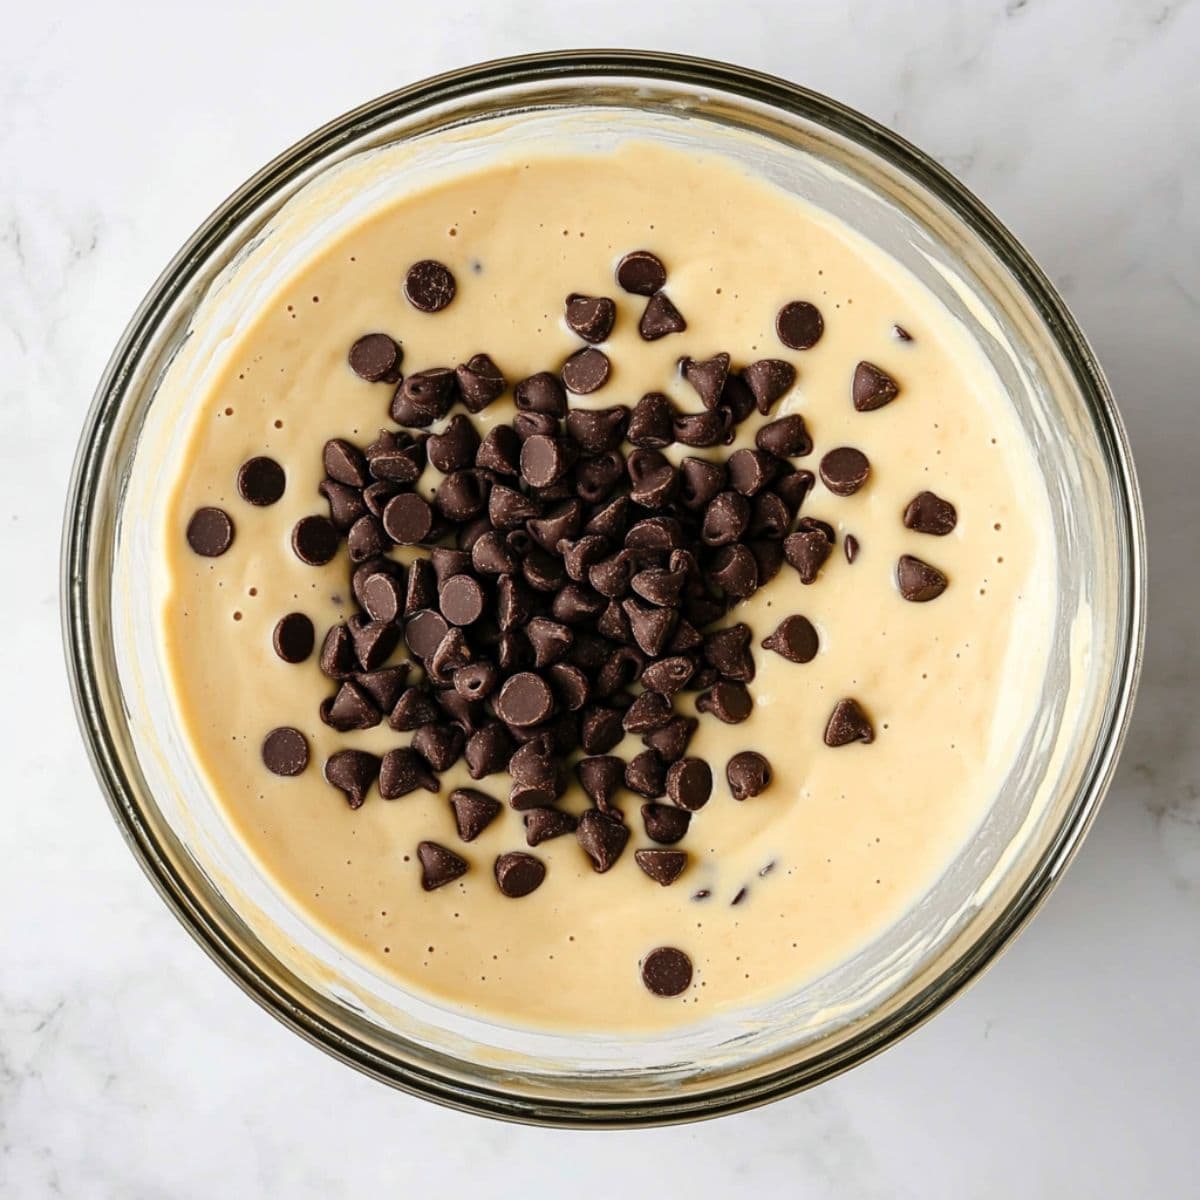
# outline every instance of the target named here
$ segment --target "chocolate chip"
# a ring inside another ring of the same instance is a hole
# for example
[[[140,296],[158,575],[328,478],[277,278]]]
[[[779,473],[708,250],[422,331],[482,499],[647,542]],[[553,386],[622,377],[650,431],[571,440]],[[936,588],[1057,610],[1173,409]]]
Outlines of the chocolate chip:
[[[493,692],[499,681],[499,674],[494,665],[486,661],[481,661],[466,665],[455,672],[453,677],[455,691],[463,698],[470,701],[483,701]]]
[[[607,538],[613,541],[618,541],[628,524],[631,504],[627,496],[618,496],[607,503],[594,514],[584,527],[584,533]]]
[[[437,312],[447,307],[454,299],[456,292],[456,284],[454,276],[446,266],[434,260],[422,260],[413,264],[407,272],[404,283],[405,296],[414,307],[425,312]]]
[[[361,616],[353,616],[348,624],[356,655],[364,671],[371,671],[382,666],[398,645],[400,637],[400,630],[394,623],[368,620]]]
[[[433,526],[433,513],[428,503],[420,496],[414,493],[402,493],[390,499],[384,510],[383,525],[388,536],[396,543],[402,545],[416,545],[428,537]]]
[[[371,478],[367,459],[357,447],[344,439],[331,439],[324,444],[322,459],[325,472],[328,477],[344,485],[361,489],[366,487],[370,482]]]
[[[639,333],[643,340],[654,341],[670,334],[684,331],[687,327],[686,320],[667,296],[661,291],[650,297],[639,323]]]
[[[411,614],[406,623],[404,633],[405,642],[414,656],[424,661],[431,658],[448,632],[449,625],[439,613],[427,609]]]
[[[826,453],[821,460],[819,469],[822,480],[830,491],[839,496],[849,496],[860,490],[867,480],[870,470],[870,463],[865,454],[853,447],[840,447]]]
[[[856,700],[847,698],[838,701],[828,721],[824,734],[824,741],[827,746],[840,747],[854,742],[871,743],[874,739],[874,730],[870,719]]]
[[[228,550],[234,539],[234,528],[232,520],[222,509],[210,506],[197,509],[189,521],[186,532],[186,537],[189,545],[194,552],[205,557],[218,557]]]
[[[380,713],[367,693],[355,683],[348,681],[342,683],[333,699],[324,701],[320,707],[319,715],[324,723],[341,732],[370,729],[379,724],[382,718]]]
[[[735,600],[745,599],[754,593],[760,585],[760,575],[757,561],[751,549],[741,543],[719,547],[709,560],[708,573],[710,580],[720,586],[728,598]]]
[[[574,767],[580,785],[595,807],[605,812],[613,812],[613,799],[624,781],[625,765],[620,758],[608,754],[581,759]]]
[[[658,996],[671,997],[681,994],[690,986],[693,976],[692,962],[685,953],[673,947],[658,947],[650,952],[641,964],[641,973],[644,984],[649,991]]]
[[[389,716],[388,723],[393,730],[404,732],[410,732],[439,719],[439,710],[427,693],[416,687],[407,687],[398,698]]]
[[[363,489],[361,497],[365,507],[370,514],[381,518],[386,503],[401,490],[399,486],[389,481],[375,481]]]
[[[727,476],[725,468],[721,465],[704,459],[689,456],[682,461],[679,470],[679,500],[688,510],[703,510],[725,488]]]
[[[590,693],[590,685],[587,677],[579,667],[570,663],[560,662],[552,665],[547,669],[547,676],[558,703],[558,708],[572,713],[580,710],[588,700]]]
[[[642,740],[648,749],[656,751],[665,763],[673,763],[683,757],[698,726],[697,718],[676,715],[660,728],[644,734]]]
[[[660,607],[676,607],[679,603],[686,574],[681,571],[671,571],[661,567],[650,567],[636,573],[631,577],[630,584],[632,590],[645,599]]]
[[[426,464],[425,438],[414,439],[404,432],[381,431],[380,437],[366,449],[366,455],[371,475],[378,481],[399,484],[411,484],[419,478]]]
[[[440,684],[452,684],[455,672],[472,661],[472,651],[461,628],[452,626],[445,635],[426,663],[426,669],[431,679]]]
[[[732,424],[729,413],[724,408],[695,414],[678,415],[673,418],[672,429],[674,440],[689,447],[710,447],[727,443],[732,440],[731,428]]]
[[[507,385],[505,378],[488,354],[481,353],[473,356],[464,364],[457,366],[455,370],[456,379],[465,405],[470,412],[477,413],[483,410],[503,393]]]
[[[383,556],[390,547],[391,543],[379,519],[369,514],[365,514],[356,521],[347,534],[347,548],[351,562],[356,564]]]
[[[773,651],[793,663],[808,663],[816,656],[819,646],[819,639],[815,628],[807,618],[799,615],[785,617],[773,632],[761,643],[764,648]]]
[[[706,762],[698,758],[684,758],[671,764],[666,773],[666,793],[676,806],[691,811],[697,811],[709,801],[712,789],[712,777],[711,770]]]
[[[471,547],[471,562],[473,570],[484,575],[495,575],[510,574],[518,568],[519,564],[518,556],[506,543],[504,534],[500,531],[488,529]]]
[[[457,880],[468,871],[468,863],[460,856],[440,844],[430,841],[423,841],[418,844],[417,855],[422,871],[422,889],[429,892]]]
[[[614,815],[590,808],[579,817],[576,832],[577,841],[591,861],[594,870],[598,873],[607,872],[619,858],[629,838],[629,830],[620,819]]]
[[[674,441],[673,422],[674,412],[668,397],[658,392],[649,392],[644,395],[633,408],[628,425],[626,437],[634,446],[646,449],[663,448]]]
[[[448,771],[460,758],[465,745],[466,735],[458,725],[436,724],[428,724],[416,729],[411,745],[434,770],[440,772]]]
[[[268,770],[277,775],[288,777],[298,775],[306,769],[309,759],[309,747],[306,739],[300,731],[291,727],[280,727],[271,731],[264,740],[261,750],[262,759]]]
[[[745,683],[754,680],[755,666],[750,647],[752,636],[751,628],[743,622],[710,633],[704,638],[704,658],[718,670],[723,677]]]
[[[293,529],[291,539],[293,551],[299,559],[309,565],[323,565],[331,561],[336,554],[340,538],[337,530],[329,519],[319,516],[307,516],[297,522]]]
[[[617,282],[626,292],[644,296],[651,296],[664,286],[667,278],[665,266],[657,256],[646,250],[637,250],[626,254],[618,264],[615,274]]]
[[[447,368],[439,367],[424,370],[409,376],[400,384],[393,396],[390,409],[391,416],[397,424],[413,427],[425,427],[445,416],[453,404],[457,390],[456,373]]]
[[[577,819],[569,813],[550,807],[537,807],[523,813],[527,845],[536,846],[545,841],[553,839],[575,831],[577,827]]]
[[[505,632],[523,628],[530,618],[532,605],[530,593],[524,584],[511,575],[503,575],[498,578],[496,586],[496,615],[500,629]]]
[[[518,491],[501,484],[497,484],[492,487],[488,500],[488,516],[494,527],[500,530],[509,530],[522,528],[527,520],[537,516],[540,510],[537,504]]]
[[[906,508],[903,515],[903,523],[906,528],[919,532],[936,536],[946,536],[955,529],[957,521],[957,513],[954,505],[930,491],[922,491],[916,495]]]
[[[914,340],[912,335],[903,327],[898,324],[894,324],[892,328],[893,335],[899,341],[908,343]]]
[[[591,297],[575,293],[567,296],[565,318],[567,326],[585,341],[599,344],[607,339],[615,323],[616,311],[615,303],[607,297]]]
[[[351,368],[359,377],[369,382],[383,382],[394,383],[398,381],[402,359],[402,348],[394,339],[385,333],[376,332],[361,336],[352,345],[348,353],[348,361]]]
[[[624,404],[597,410],[573,409],[566,415],[566,433],[584,454],[597,455],[618,447],[623,439],[631,415],[630,410]]]
[[[844,539],[843,546],[846,561],[851,564],[855,561],[860,547],[858,539],[853,534],[847,534]]]
[[[565,417],[568,408],[566,394],[558,377],[549,372],[541,372],[517,382],[514,391],[514,395],[517,408],[523,412],[542,413],[558,418]]]
[[[353,810],[361,807],[380,770],[380,759],[375,755],[361,750],[348,749],[335,752],[325,761],[324,774],[327,781],[345,794],[349,805]]]
[[[781,539],[787,534],[793,514],[789,510],[787,505],[777,493],[766,491],[755,496],[752,503],[751,518],[748,532],[751,538]]]
[[[433,608],[436,603],[436,582],[434,569],[429,559],[418,559],[410,563],[404,605],[404,615],[409,618],[418,611]]]
[[[529,484],[536,487],[546,487],[559,481],[566,473],[569,463],[565,447],[559,439],[543,435],[533,435],[524,442],[520,455],[520,472],[523,479]]]
[[[464,627],[473,624],[483,614],[485,603],[484,593],[477,580],[467,574],[459,574],[451,577],[444,582],[439,590],[439,607],[443,615],[451,624]]]
[[[772,492],[780,497],[787,507],[791,518],[795,517],[815,483],[815,475],[810,471],[801,468],[781,476],[775,480],[771,486]]]
[[[451,792],[449,799],[459,836],[464,842],[470,842],[476,839],[483,831],[502,811],[502,806],[498,801],[484,793],[472,788],[459,788]]]
[[[897,585],[904,599],[913,602],[926,602],[936,599],[945,591],[948,585],[948,580],[945,574],[935,567],[914,556],[902,555],[898,562],[896,574]]]
[[[755,436],[756,446],[781,458],[804,456],[812,452],[813,444],[807,429],[803,417],[798,414],[790,414],[760,427]]]
[[[546,870],[544,863],[537,858],[524,852],[515,851],[505,853],[497,857],[494,864],[494,875],[500,892],[508,898],[520,898],[528,895],[539,887],[545,878]]]
[[[788,562],[798,573],[802,583],[810,584],[815,581],[822,566],[831,552],[831,541],[823,529],[815,527],[797,530],[784,540],[784,552]]]
[[[702,645],[703,638],[691,623],[685,619],[681,619],[678,623],[666,648],[668,654],[673,655],[684,653]]]
[[[391,575],[377,572],[368,577],[362,585],[360,602],[373,621],[390,622],[397,620],[403,609],[403,598],[399,581]]]
[[[544,593],[554,593],[563,587],[567,581],[565,571],[560,560],[547,554],[539,548],[531,545],[525,552],[521,562],[521,572],[524,579],[534,590]]]
[[[629,620],[633,638],[642,651],[652,657],[658,656],[666,646],[679,615],[674,610],[645,605],[632,598],[627,598],[622,603]]]
[[[720,493],[709,505],[705,512],[701,530],[701,539],[707,546],[723,546],[739,540],[745,533],[749,526],[751,511],[749,501],[738,492],[730,490]]]
[[[783,344],[793,350],[807,350],[816,344],[822,336],[824,327],[822,315],[816,306],[807,301],[797,300],[784,305],[779,311],[776,318],[776,329],[778,337]]]
[[[684,871],[688,862],[688,855],[683,851],[659,849],[637,849],[634,856],[636,864],[650,879],[664,887],[673,883]]]
[[[679,842],[687,833],[691,818],[691,812],[672,806],[655,803],[646,803],[640,808],[647,837],[660,844],[673,845]]]
[[[467,521],[483,512],[487,500],[485,483],[478,472],[472,469],[457,471],[445,477],[434,493],[434,503],[441,514],[448,519],[455,522]]]
[[[768,760],[760,753],[753,751],[743,751],[733,756],[727,764],[726,777],[733,799],[739,802],[758,795],[768,787],[772,780],[772,771]]]
[[[704,713],[711,713],[724,723],[735,724],[745,721],[751,714],[754,704],[744,684],[722,680],[715,684],[712,688],[698,696],[696,702],[697,711]]]
[[[570,356],[563,365],[560,372],[563,385],[573,394],[589,394],[599,389],[607,382],[611,370],[609,359],[602,351],[591,346],[580,350]]]
[[[367,511],[361,491],[325,478],[319,485],[319,491],[329,502],[331,523],[338,532],[347,532]]]
[[[442,432],[430,435],[426,445],[428,459],[438,470],[446,474],[465,469],[473,465],[481,441],[472,422],[461,414],[455,414]]]
[[[774,405],[794,384],[796,376],[795,368],[785,361],[776,359],[763,359],[749,365],[741,371],[741,376],[753,395],[757,409],[763,415],[768,415]]]
[[[421,754],[408,746],[389,750],[384,756],[379,768],[379,788],[381,797],[387,800],[398,799],[418,789],[436,793],[440,790],[440,783]]]
[[[380,712],[389,713],[394,709],[405,688],[410,672],[410,664],[403,663],[388,667],[384,667],[361,673],[356,677],[356,681],[367,694]]]
[[[625,460],[618,450],[610,450],[601,455],[583,460],[577,465],[575,475],[575,490],[579,497],[590,504],[599,504],[608,498],[626,475]]]
[[[673,696],[685,686],[694,672],[695,667],[691,659],[681,655],[677,655],[658,660],[645,668],[642,674],[642,683],[652,694],[657,693],[667,696]]]
[[[625,767],[624,779],[627,788],[648,799],[656,799],[664,795],[667,765],[656,750],[648,748],[633,757]]]
[[[604,754],[615,747],[622,740],[624,733],[621,722],[621,713],[616,709],[605,706],[596,705],[586,708],[580,721],[580,738],[581,746],[587,754]]]
[[[532,518],[526,522],[526,530],[536,543],[548,552],[560,554],[559,542],[572,539],[578,535],[583,522],[583,505],[578,499],[572,499],[558,506],[551,512],[543,517]]]
[[[729,458],[728,465],[730,486],[737,492],[747,497],[756,497],[777,474],[779,467],[779,460],[772,452],[761,449],[752,450],[745,448],[735,451]]]
[[[731,425],[741,424],[755,409],[755,401],[753,393],[740,376],[730,375],[723,389],[719,405],[720,410],[728,413]]]
[[[706,360],[698,360],[686,357],[680,360],[679,365],[682,376],[695,390],[705,408],[711,410],[717,408],[729,374],[730,358],[729,353],[721,352]]]
[[[852,399],[855,409],[860,412],[874,411],[890,403],[898,395],[899,387],[895,380],[880,368],[869,362],[863,361],[856,366],[852,384]]]
[[[346,625],[340,624],[331,627],[326,633],[319,659],[321,671],[331,679],[340,679],[350,677],[358,671],[358,664],[350,631]]]
[[[260,456],[246,460],[238,470],[236,480],[238,492],[243,499],[255,506],[268,506],[274,504],[283,496],[286,485],[286,477],[283,467],[271,457]]]
[[[643,733],[662,728],[671,718],[673,710],[667,696],[656,691],[644,691],[637,696],[623,715],[622,728],[629,733]]]
[[[512,753],[512,741],[506,729],[497,722],[490,722],[471,734],[468,738],[464,753],[470,776],[475,780],[504,770]]]
[[[548,684],[539,676],[531,672],[521,672],[510,677],[501,688],[496,704],[497,715],[508,725],[523,728],[539,724],[551,715],[554,705],[553,694]]]
[[[435,702],[446,718],[469,734],[482,727],[484,720],[484,712],[482,702],[452,687],[439,690],[434,693]],[[479,664],[471,663],[453,672],[453,678],[456,684],[461,676],[478,666],[495,671],[493,665],[485,661]]]
[[[275,626],[272,639],[275,652],[283,661],[294,664],[307,660],[315,646],[315,631],[312,621],[304,613],[294,612],[283,616]]]

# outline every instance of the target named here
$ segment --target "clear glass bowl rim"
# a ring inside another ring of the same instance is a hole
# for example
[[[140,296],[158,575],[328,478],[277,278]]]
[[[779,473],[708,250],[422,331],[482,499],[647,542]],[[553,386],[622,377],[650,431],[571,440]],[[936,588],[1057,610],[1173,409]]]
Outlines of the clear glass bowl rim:
[[[611,50],[548,52],[490,61],[445,73],[376,98],[317,129],[270,162],[215,210],[170,262],[139,306],[108,362],[82,432],[67,498],[61,560],[62,621],[68,671],[77,717],[89,755],[121,832],[150,880],[193,938],[250,997],[302,1037],[355,1068],[407,1092],[474,1113],[547,1126],[628,1127],[700,1119],[742,1110],[810,1087],[860,1063],[916,1029],[986,969],[1043,902],[1078,850],[1110,782],[1130,718],[1140,672],[1146,613],[1145,535],[1141,502],[1125,430],[1096,358],[1064,302],[1026,250],[984,205],[938,164],[894,133],[844,105],[785,80],[722,62],[655,52]],[[598,1102],[531,1103],[396,1061],[336,1030],[266,974],[220,928],[184,881],[140,812],[137,793],[126,777],[109,729],[96,649],[97,630],[88,611],[94,526],[105,498],[99,485],[119,410],[127,397],[126,384],[157,325],[226,233],[293,178],[313,169],[341,145],[397,118],[504,87],[581,80],[646,81],[709,88],[821,124],[881,157],[914,178],[959,217],[1020,283],[1070,370],[1095,428],[1123,524],[1114,531],[1122,572],[1114,665],[1099,730],[1081,786],[1034,868],[987,929],[925,989],[897,1011],[867,1025],[834,1052],[778,1071],[682,1098],[624,1105]]]

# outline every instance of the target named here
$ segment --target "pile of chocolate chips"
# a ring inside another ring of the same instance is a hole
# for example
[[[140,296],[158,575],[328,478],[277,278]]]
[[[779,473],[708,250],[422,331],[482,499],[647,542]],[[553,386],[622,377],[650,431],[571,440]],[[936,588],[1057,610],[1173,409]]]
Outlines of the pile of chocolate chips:
[[[680,413],[664,393],[648,392],[633,407],[573,408],[567,393],[593,394],[609,380],[610,362],[601,348],[617,318],[613,299],[573,294],[566,299],[566,323],[586,343],[555,372],[544,371],[514,383],[515,417],[480,436],[471,418],[508,390],[508,381],[488,354],[402,377],[402,347],[384,332],[364,335],[348,351],[358,376],[394,388],[389,412],[396,425],[365,447],[337,438],[324,447],[326,516],[307,516],[293,529],[292,549],[306,563],[329,563],[346,541],[356,613],[324,634],[319,665],[335,686],[321,707],[321,720],[342,732],[387,724],[412,740],[380,758],[358,749],[339,750],[325,763],[325,776],[358,808],[375,782],[385,799],[440,787],[438,775],[463,758],[473,780],[508,773],[509,805],[524,814],[528,845],[573,832],[597,872],[607,871],[624,851],[630,832],[616,798],[622,787],[640,797],[646,837],[660,846],[676,846],[713,790],[709,763],[686,753],[699,721],[676,710],[678,696],[691,692],[700,715],[735,725],[750,716],[755,665],[749,626],[725,621],[733,609],[787,566],[807,585],[816,581],[836,542],[831,524],[799,513],[816,477],[795,463],[814,451],[803,416],[769,417],[796,377],[791,363],[769,357],[735,370],[727,353],[678,362],[699,409]],[[639,250],[621,260],[616,279],[626,291],[648,297],[638,332],[651,341],[686,328],[686,321],[665,295],[666,270],[657,256]],[[409,270],[404,292],[415,307],[436,312],[454,300],[456,281],[444,265],[423,261]],[[820,459],[820,477],[834,495],[851,495],[866,483],[871,464],[857,447],[837,447]],[[781,308],[775,326],[783,345],[802,351],[819,341],[824,323],[815,305],[797,300]],[[817,632],[803,615],[787,616],[762,646],[800,664],[817,654]],[[864,413],[890,403],[900,388],[877,366],[862,361],[849,382],[852,405]],[[476,789],[459,789],[450,797],[461,838],[470,841],[500,812],[499,803]],[[772,770],[763,754],[745,750],[725,765],[732,796],[743,801],[768,787]],[[849,697],[835,705],[824,734],[830,746],[873,740],[873,727],[861,706]],[[944,574],[908,555],[897,565],[897,585],[908,600],[929,600],[945,589]],[[268,767],[284,775],[305,769],[308,747],[297,730],[275,730],[263,748]],[[525,895],[542,882],[539,860],[524,854],[500,856],[494,874],[505,895]],[[923,492],[903,516],[908,527],[941,535],[954,527],[953,505]],[[312,652],[316,632],[303,614],[288,614],[276,627],[275,650],[289,662]],[[426,841],[418,849],[426,889],[463,875],[467,863],[448,848]],[[238,487],[251,503],[271,503],[282,491],[282,480],[259,458],[244,465]],[[739,425],[758,413],[754,444],[720,459],[688,455],[676,466],[662,451],[673,444],[706,449],[731,443]],[[650,878],[670,885],[687,865],[683,851],[647,847],[635,859]],[[579,751],[573,772],[593,805],[579,819],[555,806],[567,788],[566,762]],[[206,508],[193,519],[198,539],[210,538],[214,553],[227,548],[233,531]],[[627,734],[639,735],[644,748],[627,761],[610,753]],[[428,463],[442,476],[429,502],[415,488]],[[396,545],[423,551],[407,568],[388,554]],[[402,640],[421,673],[410,662],[388,665]],[[852,562],[858,542],[846,538],[845,553]]]

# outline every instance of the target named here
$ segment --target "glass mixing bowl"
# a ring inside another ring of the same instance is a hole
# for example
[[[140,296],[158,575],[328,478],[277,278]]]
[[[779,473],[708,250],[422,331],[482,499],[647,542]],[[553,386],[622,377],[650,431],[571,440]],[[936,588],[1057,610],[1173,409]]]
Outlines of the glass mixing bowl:
[[[873,122],[819,95],[737,67],[657,54],[606,52],[540,55],[470,67],[382,97],[326,125],[275,160],[219,207],[168,266],[132,320],[106,369],[82,438],[67,509],[63,559],[65,636],[79,722],[116,819],[142,866],[188,930],[249,995],[301,1035],[365,1073],[441,1103],[509,1119],[568,1126],[643,1125],[708,1117],[754,1105],[822,1081],[880,1051],[924,1021],[985,967],[1038,907],[1077,849],[1109,782],[1133,701],[1145,608],[1142,521],[1132,463],[1117,413],[1096,361],[1059,296],[1024,250],[978,201],[927,157]],[[470,166],[500,136],[509,150],[550,137],[608,145],[632,134],[725,154],[821,206],[882,247],[921,280],[972,333],[1004,382],[1043,469],[1053,519],[1059,578],[1052,656],[1026,741],[980,830],[913,909],[858,953],[793,995],[651,1038],[570,1036],[507,1027],[435,1006],[379,978],[306,923],[265,883],[230,833],[191,763],[170,699],[154,633],[152,589],[142,585],[156,567],[153,515],[165,499],[191,393],[164,395],[163,376],[182,346],[203,350],[196,312],[227,310],[233,322],[298,255],[392,189],[414,186],[428,170]],[[402,144],[408,148],[360,194],[338,193],[337,171],[348,159]],[[287,202],[307,186],[326,197],[301,219]]]

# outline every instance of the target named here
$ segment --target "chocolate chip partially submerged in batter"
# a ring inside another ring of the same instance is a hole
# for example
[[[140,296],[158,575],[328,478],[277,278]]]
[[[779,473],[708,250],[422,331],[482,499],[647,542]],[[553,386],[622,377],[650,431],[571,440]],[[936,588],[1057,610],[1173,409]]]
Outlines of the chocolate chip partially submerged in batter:
[[[435,260],[421,260],[411,266],[406,274],[404,288],[406,297],[413,306],[424,312],[437,312],[448,306],[456,295],[456,282],[454,276],[446,266]]]
[[[773,633],[763,640],[762,647],[771,650],[793,663],[808,663],[815,657],[819,647],[819,639],[815,628],[808,619],[800,615],[784,617]]]
[[[539,859],[525,852],[513,851],[498,856],[494,865],[494,873],[497,885],[502,894],[510,898],[520,898],[528,895],[539,887],[545,878],[546,870],[544,863]]]
[[[647,955],[641,965],[641,975],[646,988],[656,996],[671,997],[681,994],[690,986],[693,976],[693,968],[690,958],[681,950],[671,947],[658,947]]]
[[[733,798],[738,801],[743,801],[761,793],[771,784],[772,772],[768,760],[761,754],[755,751],[743,751],[733,756],[727,764],[726,777]]]
[[[903,517],[903,523],[906,528],[919,532],[936,536],[946,536],[955,529],[957,521],[957,512],[953,504],[929,491],[922,491],[916,495],[906,508]]]
[[[297,522],[293,529],[291,538],[293,550],[299,559],[309,565],[323,565],[331,561],[336,555],[340,539],[337,529],[329,519],[321,516],[307,516]]]
[[[853,378],[851,393],[855,409],[860,412],[874,411],[890,403],[899,394],[899,386],[894,379],[880,368],[869,362],[863,361],[858,363]]]
[[[283,496],[286,485],[286,477],[283,467],[275,460],[266,456],[258,456],[248,460],[239,468],[236,481],[239,494],[249,503],[256,506],[268,506],[274,504]]]
[[[686,852],[666,849],[637,849],[634,856],[636,864],[651,879],[662,886],[668,886],[677,880],[687,866],[688,856]]]
[[[776,331],[781,342],[793,350],[806,350],[815,345],[822,335],[824,327],[822,315],[816,306],[807,301],[797,300],[784,305],[779,311],[776,318]]]
[[[902,555],[898,562],[896,574],[897,584],[902,596],[907,600],[913,602],[927,602],[937,598],[946,590],[948,583],[946,575],[937,568],[914,556]]]
[[[421,841],[417,848],[417,856],[422,869],[422,886],[425,891],[431,891],[450,883],[464,875],[468,869],[468,863],[460,856],[440,844],[430,841]]]
[[[874,740],[874,730],[870,719],[857,701],[851,698],[839,700],[830,716],[824,734],[825,745],[835,748],[856,742],[868,744]]]
[[[657,256],[646,250],[637,250],[627,254],[620,260],[615,273],[618,284],[629,293],[645,296],[652,296],[665,285],[667,277],[666,268]]]
[[[294,664],[305,661],[312,653],[315,643],[315,631],[312,621],[304,613],[294,612],[280,618],[273,631],[273,645],[276,653],[283,661]]]
[[[271,731],[264,740],[261,751],[262,759],[268,770],[277,775],[288,777],[297,775],[303,772],[307,766],[309,758],[309,750],[307,740],[299,730],[291,727],[280,727]]]
[[[205,557],[218,557],[228,550],[234,538],[234,528],[232,520],[222,509],[210,506],[197,509],[189,521],[186,532],[186,537],[189,545],[194,552]]]

